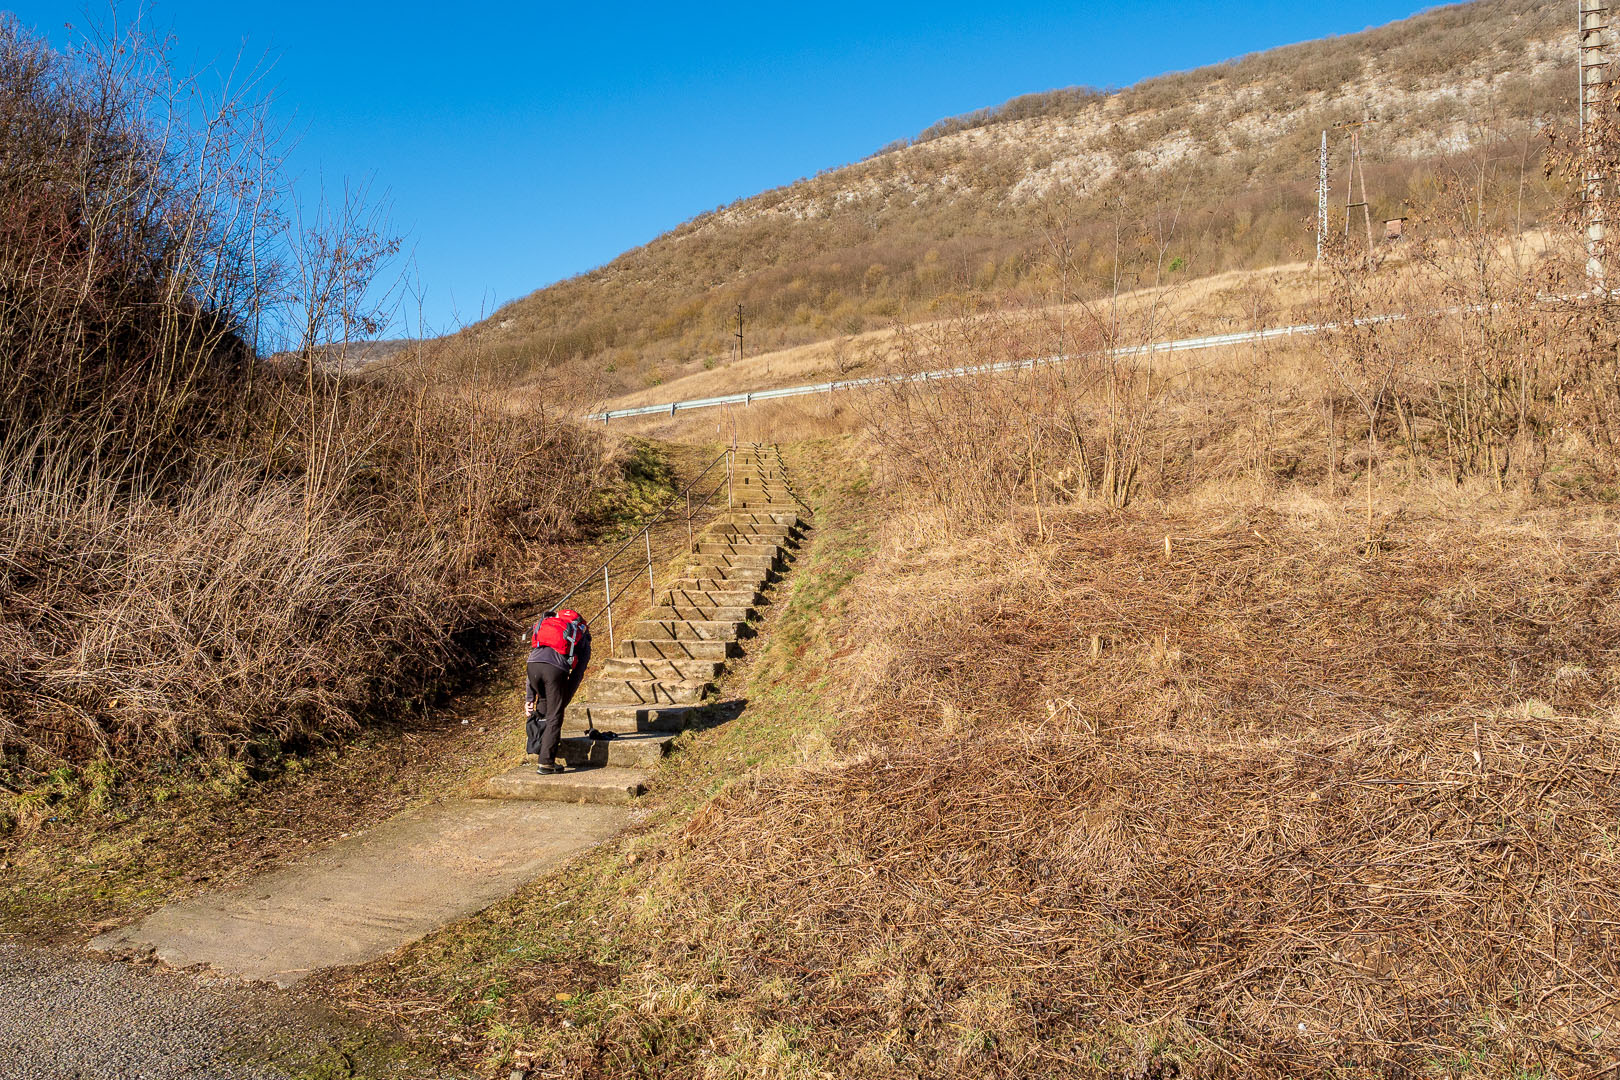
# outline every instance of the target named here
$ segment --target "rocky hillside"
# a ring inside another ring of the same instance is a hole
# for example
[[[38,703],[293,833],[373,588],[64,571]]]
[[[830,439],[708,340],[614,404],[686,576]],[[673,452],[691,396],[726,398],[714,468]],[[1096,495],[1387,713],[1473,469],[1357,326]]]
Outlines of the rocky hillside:
[[[519,299],[447,342],[454,354],[496,364],[522,382],[543,366],[581,398],[600,398],[728,362],[737,303],[745,305],[750,352],[833,337],[987,301],[1043,299],[1140,283],[1144,275],[1203,274],[1295,258],[1312,243],[1318,139],[1329,128],[1335,169],[1333,200],[1342,223],[1347,139],[1333,125],[1364,118],[1366,175],[1375,222],[1421,204],[1426,183],[1440,168],[1486,166],[1525,186],[1527,215],[1544,203],[1534,137],[1539,125],[1571,115],[1575,42],[1571,10],[1542,0],[1482,0],[1435,10],[1361,33],[1289,46],[1107,92],[1077,88],[1032,95],[942,123],[865,159],[699,216],[598,269]]]

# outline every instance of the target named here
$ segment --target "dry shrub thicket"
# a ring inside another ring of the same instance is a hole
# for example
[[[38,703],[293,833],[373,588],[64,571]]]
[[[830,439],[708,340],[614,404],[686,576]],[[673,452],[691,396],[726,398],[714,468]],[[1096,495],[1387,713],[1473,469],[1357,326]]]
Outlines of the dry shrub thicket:
[[[251,82],[215,95],[174,74],[162,49],[135,29],[59,53],[0,16],[0,517],[0,782],[24,789],[58,766],[240,751],[253,740],[330,734],[437,688],[464,665],[477,636],[503,625],[495,576],[534,544],[567,535],[611,465],[597,434],[505,405],[488,380],[436,374],[408,349],[385,366],[356,372],[346,347],[381,328],[375,281],[398,245],[355,192],[302,217],[278,170],[272,117]]]
[[[1097,501],[1116,509],[1130,503],[1166,397],[1173,388],[1152,363],[1141,363],[1137,351],[1161,337],[1173,291],[1164,288],[1175,211],[1152,207],[1131,243],[1115,240],[1112,297],[1099,302],[1076,297],[1070,286],[1075,249],[1060,227],[1049,230],[1058,291],[1054,303],[1027,310],[966,313],[938,322],[902,327],[892,348],[894,366],[901,374],[996,364],[1011,369],[938,380],[909,377],[858,399],[882,464],[895,482],[917,491],[959,520],[999,519],[1027,501],[1040,521],[1041,507],[1053,501]],[[1145,301],[1126,308],[1118,303],[1121,291],[1147,289]]]
[[[686,829],[680,897],[660,917],[707,928],[669,942],[668,963],[695,941],[724,977],[720,995],[793,1037],[796,1060],[845,1076],[1113,1075],[1566,1076],[1603,1074],[1620,1053],[1620,887],[1616,883],[1620,562],[1611,502],[1619,467],[1610,430],[1619,371],[1612,297],[1584,295],[1578,228],[1526,238],[1512,228],[1514,176],[1481,171],[1438,182],[1403,250],[1335,247],[1319,274],[1321,318],[1342,326],[1313,344],[1196,358],[1079,359],[1021,376],[898,388],[872,407],[874,461],[899,506],[858,589],[859,619],[837,664],[848,717],[829,765],[766,775],[719,798]],[[956,328],[964,357],[1030,356],[1031,344],[979,318]],[[1120,429],[1143,433],[1116,451],[1134,481],[1105,485],[1107,448]],[[1559,141],[1550,166],[1565,182],[1592,163]],[[1432,317],[1352,324],[1387,303]],[[1099,346],[1113,325],[1101,310],[1088,324]]]

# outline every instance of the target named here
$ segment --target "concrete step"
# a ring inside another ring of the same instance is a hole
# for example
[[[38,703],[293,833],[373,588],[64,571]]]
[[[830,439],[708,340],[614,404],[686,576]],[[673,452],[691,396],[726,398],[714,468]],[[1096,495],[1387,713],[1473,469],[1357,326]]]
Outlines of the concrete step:
[[[735,565],[725,561],[725,556],[709,556],[700,554],[690,556],[682,576],[701,576],[719,579],[734,579],[742,583],[740,587],[746,588],[749,582],[759,586],[774,578],[773,565]]]
[[[694,706],[671,706],[655,707],[587,702],[571,704],[565,713],[565,734],[571,730],[583,731],[587,725],[598,729],[624,734],[647,733],[674,733],[685,729],[690,714],[694,711]]]
[[[757,593],[761,592],[767,583],[764,579],[749,580],[736,578],[720,578],[709,576],[713,568],[699,568],[686,571],[692,576],[680,578],[670,584],[672,591],[691,593],[711,592],[715,593],[734,592],[743,589],[752,589]]]
[[[533,765],[525,765],[491,778],[486,785],[487,794],[497,798],[578,803],[626,804],[644,792],[649,775],[645,770],[610,767],[594,767],[552,775],[539,775]]]
[[[750,608],[758,602],[762,594],[761,589],[742,586],[739,582],[738,587],[709,590],[666,589],[658,598],[658,606],[702,606]]]
[[[714,527],[713,534],[722,542],[755,543],[775,543],[784,547],[796,545],[797,537],[794,530],[789,526],[772,523],[766,524],[743,524],[723,523]]]
[[[639,680],[654,679],[673,682],[688,681],[712,682],[723,666],[722,662],[715,660],[669,660],[646,658],[630,658],[617,657],[606,660],[599,673],[600,677],[611,679],[632,679]]]
[[[595,678],[586,680],[578,692],[585,700],[594,704],[657,705],[671,704],[688,705],[701,702],[709,687],[709,681],[677,681]]]
[[[780,561],[778,556],[774,553],[766,555],[744,554],[730,554],[699,552],[689,558],[688,565],[734,569],[753,569],[767,571],[775,568]]]
[[[611,766],[634,769],[651,769],[667,754],[676,735],[672,733],[631,733],[609,740],[590,739],[581,734],[565,733],[558,746],[558,757],[571,767],[594,766]]]
[[[695,565],[683,570],[683,576],[670,583],[671,589],[712,589],[730,591],[749,588],[762,588],[776,577],[775,572],[754,568]]]
[[[775,559],[783,553],[784,545],[771,541],[749,541],[726,539],[712,539],[700,538],[697,544],[697,554],[712,555],[743,555]]]
[[[727,642],[737,640],[740,623],[727,621],[668,620],[664,621],[642,620],[631,630],[634,639],[655,641],[662,640],[691,641],[696,640]]]
[[[709,604],[679,604],[668,606],[663,606],[649,610],[643,614],[643,618],[659,621],[687,620],[745,622],[752,610],[752,606],[721,606]]]
[[[800,524],[797,512],[753,510],[736,510],[722,518],[723,523],[741,525],[752,524],[781,525],[796,529]]]
[[[618,656],[628,658],[671,659],[699,659],[725,661],[738,649],[733,641],[712,640],[637,639],[633,637],[618,641]]]

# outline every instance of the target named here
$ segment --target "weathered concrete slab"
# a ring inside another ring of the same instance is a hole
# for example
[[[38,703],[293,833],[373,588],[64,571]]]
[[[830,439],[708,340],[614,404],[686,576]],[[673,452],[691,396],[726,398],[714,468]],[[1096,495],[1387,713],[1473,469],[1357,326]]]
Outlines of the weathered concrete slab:
[[[569,707],[565,720],[565,732],[584,722],[595,728],[618,733],[674,733],[683,731],[694,708],[690,706],[657,706],[607,705],[588,703],[583,705],[576,703]]]
[[[593,704],[645,705],[694,704],[701,702],[709,687],[709,681],[618,678],[595,678],[587,681],[581,689],[581,694]]]
[[[686,641],[697,640],[720,641],[735,641],[739,635],[739,624],[735,622],[711,622],[687,620],[654,621],[643,620],[632,627],[633,640],[665,640]]]
[[[660,679],[675,681],[692,680],[711,682],[719,673],[723,663],[715,660],[678,659],[674,660],[628,657],[613,657],[604,662],[600,674],[603,678]]]
[[[610,767],[622,769],[651,770],[668,753],[670,744],[676,736],[671,733],[630,733],[611,740],[592,739],[565,729],[564,736],[558,743],[558,755],[571,767]]]
[[[474,799],[445,802],[410,812],[323,849],[301,864],[269,872],[243,887],[164,907],[134,925],[97,936],[90,947],[123,958],[150,954],[175,968],[205,965],[223,975],[289,987],[317,970],[371,961],[506,896],[521,885],[619,831],[628,819],[620,808]]]
[[[504,799],[527,801],[619,805],[631,802],[645,791],[650,774],[638,769],[611,767],[588,767],[559,774],[541,775],[531,766],[525,765],[489,779],[486,786],[490,795]]]
[[[630,658],[699,659],[726,660],[736,649],[735,643],[730,641],[660,640],[630,638],[619,641],[620,656]]]
[[[700,591],[671,588],[665,590],[658,599],[659,606],[706,604],[714,606],[750,608],[762,598],[763,590],[754,588]]]
[[[703,604],[679,603],[653,608],[643,613],[645,618],[656,621],[707,621],[744,622],[752,612],[752,606],[724,606]]]

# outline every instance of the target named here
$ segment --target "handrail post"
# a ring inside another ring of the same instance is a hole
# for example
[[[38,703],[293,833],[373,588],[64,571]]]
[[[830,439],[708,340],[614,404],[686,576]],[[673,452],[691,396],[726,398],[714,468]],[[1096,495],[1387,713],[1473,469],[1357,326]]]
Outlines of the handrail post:
[[[729,478],[737,443],[735,433],[731,448],[710,461],[696,479],[692,481],[682,493],[678,494],[662,507],[643,530],[645,544],[650,550],[650,528],[666,520],[669,512],[679,506],[681,494],[686,497],[689,547],[695,544],[694,512],[707,505],[718,493],[718,484],[696,509],[692,502],[692,489],[726,458]],[[608,566],[634,544],[633,533],[603,564],[605,599],[604,610],[611,608],[612,600]],[[560,598],[552,603],[553,608],[561,607],[593,581],[596,573],[592,569]],[[649,581],[651,586],[652,572],[649,563]],[[603,611],[597,611],[591,618],[599,617]]]
[[[603,569],[605,601],[607,613],[609,637],[610,651],[615,649],[612,601],[608,567],[605,563]]]
[[[656,604],[656,594],[653,576],[653,567],[650,546],[650,525],[643,533],[646,544],[647,566],[649,581],[649,604]]]
[[[734,448],[728,448],[726,452],[727,456],[727,479],[728,509],[734,509],[733,483],[734,465]]]

